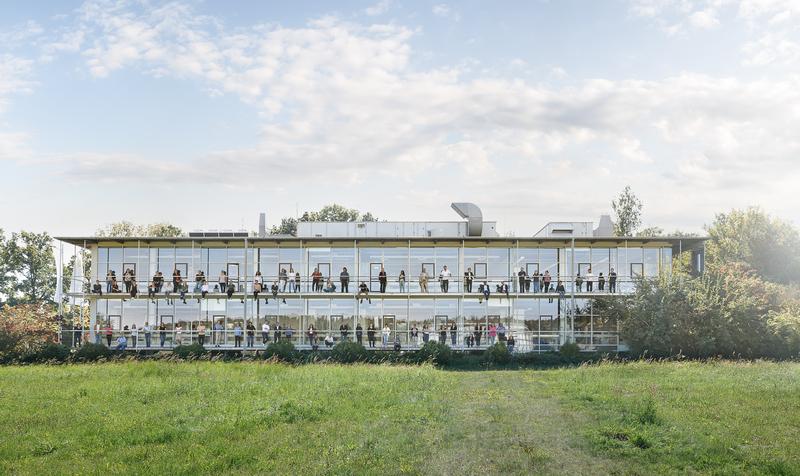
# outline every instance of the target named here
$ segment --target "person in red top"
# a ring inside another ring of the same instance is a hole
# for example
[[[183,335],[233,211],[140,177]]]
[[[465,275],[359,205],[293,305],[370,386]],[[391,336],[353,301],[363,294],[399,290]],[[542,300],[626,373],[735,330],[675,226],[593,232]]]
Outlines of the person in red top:
[[[113,331],[110,325],[110,323],[106,323],[102,330],[103,333],[106,337],[108,347],[111,347],[113,334]]]

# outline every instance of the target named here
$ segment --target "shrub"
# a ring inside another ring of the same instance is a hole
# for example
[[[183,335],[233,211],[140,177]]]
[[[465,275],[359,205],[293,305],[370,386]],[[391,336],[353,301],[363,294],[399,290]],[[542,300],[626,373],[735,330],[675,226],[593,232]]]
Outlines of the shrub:
[[[75,352],[73,358],[78,361],[94,361],[103,358],[108,358],[111,354],[111,350],[107,347],[101,344],[91,343],[86,343]]]
[[[350,341],[340,341],[331,350],[330,355],[331,359],[337,362],[344,363],[351,363],[363,361],[366,361],[368,356],[368,351],[362,344]]]
[[[450,363],[453,354],[451,348],[445,344],[437,341],[429,341],[416,351],[409,357],[413,362],[420,363],[428,362],[440,366]]]
[[[61,362],[66,361],[70,355],[70,349],[62,344],[54,343],[47,343],[36,354],[36,359],[39,361],[49,361],[53,360]]]
[[[511,361],[512,357],[505,343],[499,342],[487,348],[484,353],[484,362],[491,364],[506,364]]]
[[[269,345],[262,355],[265,359],[274,358],[286,362],[292,362],[297,356],[297,352],[294,345],[290,342],[283,341],[275,343]]]
[[[184,359],[192,357],[197,357],[201,356],[206,353],[206,349],[198,343],[195,343],[187,345],[179,345],[173,349],[173,354],[179,357]]]
[[[579,345],[573,342],[574,343],[566,343],[560,347],[559,352],[562,356],[571,359],[579,359],[581,354],[581,350]]]

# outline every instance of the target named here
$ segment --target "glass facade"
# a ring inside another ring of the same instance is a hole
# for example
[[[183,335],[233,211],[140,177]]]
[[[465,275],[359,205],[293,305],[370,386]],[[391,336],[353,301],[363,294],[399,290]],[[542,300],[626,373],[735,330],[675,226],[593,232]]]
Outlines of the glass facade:
[[[440,339],[444,330],[447,343],[456,347],[483,346],[498,337],[493,329],[501,325],[514,336],[518,350],[549,350],[573,340],[586,349],[617,350],[617,324],[594,310],[593,301],[632,292],[637,280],[656,277],[671,270],[672,248],[668,243],[628,242],[579,242],[573,247],[569,241],[459,240],[409,240],[399,242],[337,239],[321,241],[231,240],[227,243],[200,239],[147,243],[140,241],[100,244],[94,248],[92,281],[99,280],[104,294],[91,300],[98,325],[110,325],[116,334],[138,329],[163,327],[165,346],[196,341],[200,325],[207,329],[206,345],[234,345],[240,332],[246,347],[248,326],[255,328],[256,345],[262,345],[262,326],[269,325],[269,340],[289,339],[298,345],[311,344],[310,326],[315,329],[315,339],[356,339],[358,325],[362,342],[368,346],[368,329],[373,326],[376,347],[382,347],[385,332],[388,343],[399,342],[403,348],[422,344],[424,333],[431,339]],[[168,284],[178,276],[187,283],[183,298],[179,288],[168,293],[162,288],[148,295],[158,272]],[[126,281],[136,281],[139,292],[137,299],[129,296]],[[254,294],[256,272],[264,287],[258,295]],[[199,291],[204,278],[210,291],[204,298]],[[120,292],[110,292],[112,280],[116,280]],[[550,281],[550,292],[544,293],[546,275]],[[565,286],[563,294],[555,291],[559,281]],[[152,345],[158,346],[161,340],[153,336]],[[591,292],[585,282],[593,281]],[[359,292],[362,282],[367,292]]]

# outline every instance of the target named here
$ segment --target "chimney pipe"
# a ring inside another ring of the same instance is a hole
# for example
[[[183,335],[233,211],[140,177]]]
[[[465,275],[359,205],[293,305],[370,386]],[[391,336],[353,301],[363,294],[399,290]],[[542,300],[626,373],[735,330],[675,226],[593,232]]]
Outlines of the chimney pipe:
[[[261,239],[266,237],[266,214],[263,212],[259,214],[259,228],[258,235]]]

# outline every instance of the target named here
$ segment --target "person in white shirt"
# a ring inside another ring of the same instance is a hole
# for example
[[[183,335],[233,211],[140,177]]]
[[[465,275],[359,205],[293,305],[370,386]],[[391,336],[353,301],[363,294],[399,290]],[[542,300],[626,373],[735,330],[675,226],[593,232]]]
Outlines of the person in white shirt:
[[[138,336],[139,331],[135,323],[134,323],[131,328],[131,333],[132,347],[134,348],[137,346]]]
[[[262,342],[265,348],[267,344],[269,339],[270,328],[269,324],[265,321],[262,325]]]
[[[388,345],[390,334],[391,336],[391,330],[387,324],[383,329],[382,334],[382,343],[384,349]]]
[[[451,276],[451,272],[448,269],[446,265],[445,265],[439,275],[441,292],[446,293],[448,292],[449,284],[449,280]]]
[[[589,267],[586,274],[584,278],[586,285],[586,291],[588,292],[592,292],[593,290],[593,284],[594,276],[592,272],[591,267]]]

